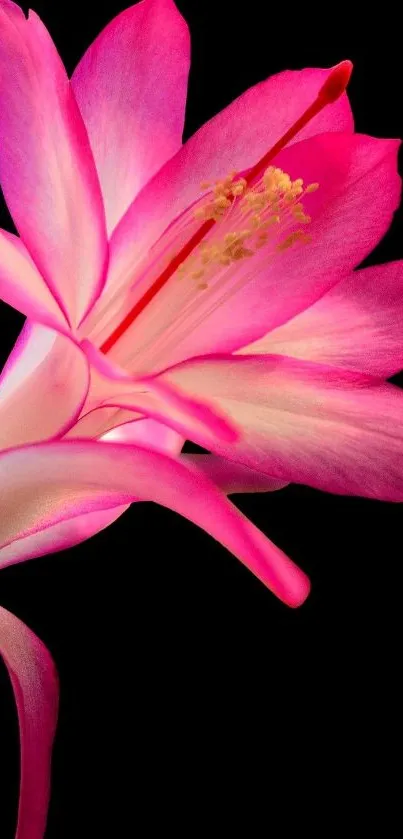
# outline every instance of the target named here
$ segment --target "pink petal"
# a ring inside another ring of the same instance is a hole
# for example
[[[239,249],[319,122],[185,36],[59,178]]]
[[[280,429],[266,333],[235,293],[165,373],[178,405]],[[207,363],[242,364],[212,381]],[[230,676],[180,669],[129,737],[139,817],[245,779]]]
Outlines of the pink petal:
[[[155,450],[176,455],[180,453],[184,440],[180,435],[171,428],[152,419],[142,419],[131,422],[127,422],[106,433],[101,439],[106,442],[136,443],[151,448]]]
[[[0,569],[24,561],[71,548],[90,538],[107,527],[120,517],[129,508],[127,504],[103,510],[76,516],[22,538],[18,538],[0,550]]]
[[[231,446],[215,443],[214,452],[281,480],[306,484],[329,492],[358,495],[390,501],[403,501],[403,392],[398,388],[363,374],[280,356],[239,356],[208,357],[188,361],[165,372],[160,378],[174,385],[193,398],[207,398],[213,408],[221,408],[242,431],[239,440]]]
[[[15,3],[11,0],[0,0],[0,6],[6,15],[7,13],[11,20],[15,20],[17,22],[24,18],[24,14],[21,8]]]
[[[182,148],[164,167],[150,186],[150,195],[144,195],[139,203],[133,204],[116,233],[114,245],[117,250],[119,241],[126,238],[126,230],[136,237],[136,231],[144,227],[144,221],[138,217],[138,212],[157,199],[158,205],[147,219],[147,235],[154,241],[172,219],[195,201],[200,193],[200,183],[207,180],[212,181],[226,176],[230,170],[242,171],[252,166],[275,144],[314,100],[330,71],[315,68],[301,71],[288,71],[278,74],[251,88],[203,126],[186,142]],[[346,94],[334,104],[326,108],[302,130],[297,137],[298,141],[326,132],[349,132],[353,130],[352,117]]]
[[[36,14],[31,11],[28,19],[1,6],[0,11],[0,73],[2,80],[0,91],[0,179],[5,198],[19,233],[60,307],[73,324],[78,323],[99,291],[104,280],[107,252],[104,212],[99,184],[86,131],[63,66],[51,38]]]
[[[294,145],[278,155],[274,163],[295,179],[301,177],[306,185],[319,182],[319,190],[305,196],[303,203],[311,221],[306,230],[311,240],[308,244],[296,244],[286,250],[276,250],[276,244],[258,250],[252,258],[240,260],[225,270],[216,284],[212,280],[207,289],[199,290],[193,278],[173,276],[131,325],[109,353],[113,360],[131,371],[156,370],[186,358],[214,351],[232,351],[246,345],[309,306],[368,255],[388,228],[400,196],[400,181],[396,167],[397,142],[377,140],[359,135],[333,133],[318,136]],[[121,307],[109,328],[109,334],[153,282],[156,274],[151,270],[132,286],[130,294],[122,297]],[[139,205],[153,190],[150,184],[138,199]],[[154,197],[158,206],[159,199],[156,191]],[[148,211],[152,216],[153,210],[149,205]]]
[[[210,406],[199,400],[191,400],[182,394],[178,394],[174,387],[166,385],[154,379],[134,379],[112,363],[88,341],[83,341],[81,345],[92,365],[91,372],[91,385],[87,400],[83,410],[84,414],[100,407],[111,407],[147,416],[174,429],[180,435],[193,440],[206,448],[216,438],[231,442],[237,438],[237,431],[221,412],[212,411]],[[86,422],[86,436],[88,436],[88,426]],[[73,429],[70,436],[76,436]],[[100,436],[97,432],[90,436]],[[94,417],[95,422],[98,423],[98,418]],[[117,424],[122,424],[120,418]]]
[[[77,516],[58,523],[24,538],[18,539],[0,550],[0,568],[15,564],[19,562],[70,548],[88,539],[108,526],[123,514],[129,506],[128,504]],[[139,443],[154,450],[173,455],[178,454],[182,445],[182,439],[171,429],[151,420],[141,420],[136,422],[127,423],[111,431],[102,439],[106,442]]]
[[[0,449],[61,436],[78,418],[86,397],[89,385],[89,370],[87,360],[80,348],[69,339],[47,328],[26,322],[24,327],[0,377]]]
[[[160,171],[132,204],[115,231],[112,241],[112,258],[103,303],[112,297],[118,287],[122,291],[131,279],[139,259],[139,251],[143,254],[158,238],[170,222],[200,196],[200,182],[222,178],[232,170],[241,171],[251,166],[264,155],[314,100],[328,75],[330,70],[311,68],[300,71],[288,71],[278,74],[251,88],[198,130],[182,148]],[[353,122],[347,96],[343,95],[338,101],[328,106],[307,125],[296,139],[300,140],[325,132],[353,131]]]
[[[282,600],[292,606],[300,605],[308,594],[309,584],[304,574],[227,500],[223,494],[199,471],[158,452],[122,444],[104,444],[96,442],[57,442],[16,449],[0,454],[0,484],[6,489],[1,493],[0,544],[4,546],[51,526],[72,516],[107,509],[115,505],[130,503],[134,499],[151,500],[179,513],[204,529],[231,551]]]
[[[50,767],[52,746],[57,722],[58,704],[58,682],[52,658],[43,644],[24,624],[8,611],[0,606],[0,653],[3,657],[11,679],[18,713],[21,747],[21,774],[18,822],[16,839],[43,839],[46,826],[50,786]]]
[[[190,56],[189,32],[185,22],[171,0],[145,0],[125,10],[110,22],[87,51],[73,74],[72,86],[87,129],[103,192],[108,228],[112,231],[139,191],[154,174],[181,147]]]
[[[61,331],[68,331],[68,324],[64,315],[34,263],[24,245],[18,237],[0,229],[0,298],[16,309],[31,318],[47,326],[55,328]]]
[[[143,380],[149,392],[126,397],[119,398],[113,403],[122,408],[129,408],[133,403],[134,409],[170,426],[180,434],[206,447],[216,439],[231,443],[237,441],[238,435],[236,427],[228,420],[223,412],[212,409],[208,403],[202,400],[189,399],[186,395],[178,391],[175,387],[153,379]]]
[[[107,407],[92,408],[86,412],[84,406],[81,416],[75,424],[65,435],[65,439],[95,439],[102,438],[108,433],[116,428],[128,423],[143,420],[143,416],[139,414],[135,414],[134,410],[124,410],[115,406]]]
[[[223,491],[227,494],[264,492],[275,491],[285,487],[287,482],[271,477],[242,465],[211,454],[183,454],[180,459],[186,463],[192,463],[207,476]]]
[[[383,377],[389,377],[403,368],[403,260],[354,272],[343,279],[319,300],[303,312],[241,351],[248,354],[269,353],[286,355],[352,369]]]

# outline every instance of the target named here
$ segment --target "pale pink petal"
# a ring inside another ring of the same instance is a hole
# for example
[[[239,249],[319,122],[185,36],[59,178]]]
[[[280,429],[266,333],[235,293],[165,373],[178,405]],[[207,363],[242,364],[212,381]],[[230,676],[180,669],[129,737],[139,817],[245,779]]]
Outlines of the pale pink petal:
[[[99,292],[104,279],[107,251],[104,213],[101,193],[87,134],[66,74],[55,47],[47,31],[35,13],[30,11],[28,21],[22,14],[6,12],[8,7],[0,6],[0,180],[4,195],[17,229],[53,295],[72,324],[77,324]]]
[[[283,488],[289,483],[276,478],[272,478],[265,474],[256,471],[239,463],[227,460],[225,458],[209,454],[181,454],[181,460],[186,463],[192,463],[207,476],[223,491],[227,494],[264,492],[276,491]]]
[[[125,504],[104,510],[77,516],[66,520],[28,536],[14,541],[7,546],[0,550],[0,568],[30,559],[70,548],[88,539],[108,526],[123,514],[129,505]],[[152,420],[141,420],[136,422],[126,423],[110,432],[102,438],[104,442],[138,443],[149,448],[165,453],[175,455],[180,451],[183,441],[173,430]]]
[[[139,411],[173,428],[180,434],[206,447],[216,439],[231,443],[235,442],[238,438],[238,432],[235,425],[229,422],[223,411],[212,409],[208,402],[201,400],[190,399],[173,386],[154,379],[143,380],[147,388],[147,392],[119,397],[112,403],[122,408],[128,408],[133,404],[134,410]]]
[[[0,0],[0,9],[4,11],[10,18],[12,21],[13,19],[17,22],[24,18],[24,14],[21,8],[15,3],[11,0]]]
[[[363,374],[280,356],[213,356],[188,361],[165,372],[160,378],[174,385],[193,398],[206,398],[212,406],[221,408],[242,431],[239,440],[230,446],[220,443],[214,443],[214,452],[281,480],[305,484],[334,493],[360,495],[391,501],[403,501],[403,390]]]
[[[142,419],[131,422],[127,422],[115,428],[103,435],[101,439],[105,442],[124,443],[133,443],[145,446],[159,451],[176,455],[181,451],[184,440],[178,433],[168,426],[164,425],[153,419]]]
[[[47,649],[28,627],[8,611],[0,606],[0,653],[3,657],[10,676],[17,708],[21,742],[20,795],[16,839],[43,839],[45,833],[50,789],[50,774],[51,754],[58,713],[58,681],[53,661]]]
[[[237,431],[221,412],[212,411],[210,406],[199,400],[192,400],[176,392],[175,388],[153,379],[134,379],[117,366],[112,363],[88,341],[83,341],[81,345],[91,363],[91,385],[83,411],[84,414],[100,407],[111,407],[150,417],[169,426],[182,436],[193,440],[206,448],[215,437],[231,442],[237,438]],[[80,436],[72,430],[70,436]],[[87,427],[85,436],[89,436]]]
[[[1,494],[0,511],[0,544],[5,547],[17,539],[21,539],[75,515],[98,511],[129,503],[134,499],[150,500],[174,510],[204,529],[232,552],[282,600],[292,606],[298,606],[308,596],[309,584],[304,574],[227,500],[223,494],[198,470],[160,453],[134,446],[93,442],[57,442],[11,450],[0,455],[0,484],[4,489]]]
[[[131,412],[139,417],[149,417],[160,423],[166,424],[180,436],[190,439],[204,447],[210,446],[216,441],[234,442],[238,437],[238,432],[236,428],[225,416],[224,412],[212,409],[206,401],[189,399],[186,395],[177,392],[176,388],[161,382],[156,382],[149,385],[149,391],[117,394],[105,402],[104,408],[116,409],[116,417],[112,424],[108,423],[109,429],[122,424],[122,412]],[[87,424],[85,428],[85,434],[82,433],[84,427],[81,420],[75,427],[70,430],[69,436],[76,438],[89,436]],[[105,434],[104,430],[90,436],[98,436]]]
[[[108,24],[87,51],[73,74],[72,87],[87,129],[102,188],[108,227],[112,231],[139,191],[154,174],[181,147],[190,56],[190,47],[188,27],[171,0],[144,0],[122,12]]]
[[[113,239],[112,259],[103,299],[104,303],[112,298],[117,289],[123,290],[132,277],[139,260],[139,249],[143,254],[158,238],[171,221],[199,197],[201,182],[221,178],[233,170],[241,171],[253,165],[274,145],[315,99],[330,71],[326,69],[309,68],[301,71],[288,71],[278,74],[251,88],[215,117],[204,125],[160,171],[132,204],[116,229]],[[297,141],[325,132],[353,132],[352,116],[346,93],[339,100],[323,109],[297,136]],[[99,306],[97,313],[104,307]]]
[[[0,569],[23,561],[54,553],[71,548],[90,538],[107,527],[120,517],[127,509],[129,505],[120,505],[113,508],[76,516],[22,538],[18,538],[0,550]]]
[[[27,322],[24,327],[0,377],[0,449],[61,436],[77,420],[87,395],[89,384],[89,369],[85,354],[70,339],[44,327]]]
[[[136,420],[144,420],[141,414],[136,415],[134,410],[124,410],[117,407],[100,407],[89,409],[86,413],[84,408],[80,417],[76,423],[64,436],[68,439],[97,439],[102,437],[110,431],[124,424],[131,423]]]
[[[281,354],[325,363],[387,378],[403,368],[403,261],[368,268],[349,274],[319,300],[303,312],[241,351],[248,354],[263,353]]]
[[[328,134],[315,137],[292,146],[279,154],[275,163],[294,179],[301,177],[306,185],[319,182],[319,190],[304,196],[303,204],[312,221],[304,229],[309,234],[310,242],[279,250],[283,236],[274,229],[271,240],[251,257],[221,269],[206,289],[200,289],[193,276],[173,276],[139,315],[110,351],[110,358],[132,372],[159,369],[188,357],[214,351],[232,351],[246,345],[309,306],[368,255],[388,228],[400,196],[400,180],[397,173],[396,159],[398,143],[349,134]],[[103,333],[112,334],[114,328],[156,279],[152,268],[134,284],[129,294],[115,297],[118,306]],[[219,237],[231,229],[231,213],[226,226],[221,221],[211,236]],[[153,190],[152,185],[144,190],[138,201]],[[154,210],[150,204],[148,212],[152,218]],[[158,206],[158,193],[154,196]]]
[[[58,304],[35,265],[24,245],[18,237],[0,229],[0,298],[13,307],[27,316],[45,325],[63,332],[69,331],[68,323]]]

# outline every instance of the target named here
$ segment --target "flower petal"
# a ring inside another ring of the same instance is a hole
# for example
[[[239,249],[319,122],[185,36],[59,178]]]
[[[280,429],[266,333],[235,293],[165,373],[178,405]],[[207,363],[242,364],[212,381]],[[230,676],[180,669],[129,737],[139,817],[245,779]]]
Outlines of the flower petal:
[[[273,478],[242,465],[211,454],[183,454],[180,459],[186,463],[192,463],[205,474],[223,491],[227,494],[264,492],[275,491],[284,488],[288,482]]]
[[[112,231],[140,190],[155,173],[181,147],[190,56],[190,45],[188,27],[171,0],[144,0],[122,12],[108,24],[87,51],[73,74],[72,87],[87,129],[103,193],[108,229]]]
[[[88,539],[108,526],[123,514],[128,508],[128,504],[77,516],[58,523],[24,538],[15,540],[0,550],[0,568],[15,564],[19,562],[70,548]],[[183,440],[171,429],[152,420],[140,420],[135,422],[128,422],[105,435],[102,440],[106,442],[138,443],[152,449],[174,455],[179,453]]]
[[[0,4],[1,8],[10,18],[16,22],[20,21],[24,19],[24,14],[21,8],[12,0],[0,0]]]
[[[85,413],[85,406],[81,415],[77,422],[65,435],[65,439],[96,439],[103,438],[107,433],[124,424],[139,420],[143,420],[143,416],[135,414],[134,410],[124,410],[117,407],[104,407],[92,408]]]
[[[358,271],[347,276],[310,307],[259,340],[239,352],[248,354],[281,354],[356,370],[382,377],[389,377],[403,368],[403,260]]]
[[[275,228],[266,246],[256,250],[252,256],[217,270],[217,276],[207,283],[207,288],[199,289],[189,270],[188,274],[172,276],[108,352],[112,359],[133,373],[160,369],[184,359],[209,352],[229,352],[246,345],[308,307],[367,256],[388,228],[400,196],[400,183],[396,162],[398,142],[383,141],[359,135],[332,133],[318,136],[294,145],[279,154],[274,162],[294,180],[301,177],[306,185],[319,182],[319,190],[305,195],[303,203],[311,222],[304,229],[309,235],[309,242],[284,249],[281,244],[286,235],[277,233]],[[122,295],[113,322],[109,321],[109,334],[145,293],[156,279],[150,256],[150,267],[132,287],[130,294]],[[231,231],[231,212],[226,225],[220,221],[210,243]],[[150,190],[151,186],[145,189],[139,199]]]
[[[0,485],[7,489],[1,494],[0,543],[4,546],[73,516],[105,509],[114,505],[130,503],[134,499],[151,500],[179,513],[204,529],[231,551],[282,600],[292,606],[298,606],[304,601],[309,591],[309,584],[304,574],[227,500],[223,494],[199,471],[161,453],[134,446],[82,441],[49,443],[9,451],[0,455]]]
[[[35,265],[21,240],[13,234],[0,230],[0,298],[13,307],[32,319],[63,332],[69,331],[68,323],[58,304]]]
[[[120,517],[129,508],[127,504],[66,519],[66,520],[22,538],[18,538],[0,550],[0,568],[11,566],[20,562],[65,550],[77,545],[93,536],[107,527]]]
[[[171,428],[153,419],[142,419],[131,422],[127,422],[106,433],[101,439],[106,442],[125,443],[133,443],[142,445],[155,450],[176,455],[180,453],[184,440],[180,435]]]
[[[334,493],[359,495],[390,501],[403,501],[403,392],[398,388],[359,373],[279,356],[239,356],[208,357],[188,361],[164,373],[160,378],[174,385],[193,398],[207,398],[212,406],[221,408],[242,431],[239,440],[231,446],[214,443],[214,452],[281,480],[305,484]]]
[[[3,657],[11,679],[18,713],[21,747],[21,773],[18,821],[16,839],[43,839],[46,826],[50,785],[50,767],[52,746],[57,722],[58,704],[58,682],[52,658],[42,643],[19,619],[0,606],[0,653]]]
[[[0,449],[61,436],[78,418],[86,397],[89,385],[89,369],[85,354],[70,339],[44,327],[27,322],[24,327],[0,377]]]
[[[8,7],[0,6],[0,73],[2,80],[0,92],[0,180],[6,201],[19,233],[60,307],[73,324],[78,324],[102,286],[106,266],[107,250],[104,213],[100,188],[86,131],[63,66],[51,38],[36,14],[30,10],[28,21],[22,14],[6,12]]]
[[[230,442],[237,438],[237,431],[220,412],[213,411],[204,401],[188,399],[185,395],[176,393],[175,388],[153,379],[135,379],[111,362],[89,342],[84,340],[81,345],[91,364],[91,385],[82,414],[93,412],[100,407],[117,409],[125,411],[132,411],[140,415],[144,415],[169,426],[182,436],[193,440],[206,448],[216,437]],[[87,422],[84,436],[88,436],[89,427]],[[73,428],[69,436],[76,436]],[[93,420],[98,424],[98,418],[94,415]],[[122,424],[119,416],[117,425]],[[97,433],[89,436],[99,436]]]
[[[326,69],[309,68],[301,71],[288,71],[278,74],[251,88],[220,113],[204,125],[186,142],[182,148],[157,174],[132,204],[113,234],[111,262],[102,302],[98,308],[103,311],[103,304],[109,303],[118,289],[122,293],[132,278],[140,257],[159,237],[170,222],[199,197],[201,181],[223,178],[232,170],[242,171],[256,163],[296,120],[315,99],[330,71]],[[348,99],[345,93],[338,101],[328,106],[309,123],[297,137],[299,141],[324,132],[353,132],[353,122]]]

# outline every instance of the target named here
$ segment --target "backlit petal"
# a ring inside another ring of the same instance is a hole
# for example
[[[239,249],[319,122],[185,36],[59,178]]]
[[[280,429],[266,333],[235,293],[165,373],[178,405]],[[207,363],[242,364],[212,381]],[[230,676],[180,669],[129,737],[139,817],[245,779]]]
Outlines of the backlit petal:
[[[107,509],[115,505],[130,503],[134,499],[151,500],[179,513],[204,529],[233,553],[282,600],[292,606],[299,606],[309,593],[309,584],[304,574],[227,500],[225,496],[199,471],[159,452],[122,444],[103,444],[96,442],[58,442],[12,450],[0,455],[0,485],[6,489],[1,493],[0,542],[4,547],[13,542],[49,527],[72,516]]]

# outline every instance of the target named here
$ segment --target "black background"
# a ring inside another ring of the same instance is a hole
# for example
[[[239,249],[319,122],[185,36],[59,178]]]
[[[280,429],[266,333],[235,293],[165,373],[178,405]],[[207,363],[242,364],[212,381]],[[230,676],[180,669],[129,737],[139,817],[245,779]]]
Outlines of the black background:
[[[191,524],[154,505],[135,505],[113,527],[73,550],[1,571],[0,603],[24,620],[45,642],[55,658],[61,678],[61,714],[54,756],[53,788],[47,839],[180,833],[230,833],[229,816],[238,818],[247,801],[246,786],[254,788],[244,836],[286,835],[292,814],[309,830],[313,811],[318,812],[324,837],[332,831],[335,819],[353,802],[345,836],[365,815],[382,820],[381,835],[391,835],[383,790],[387,788],[391,803],[397,791],[393,763],[400,751],[399,679],[402,515],[400,506],[352,498],[334,497],[293,485],[275,494],[235,497],[240,508],[312,576],[312,595],[301,609],[293,612],[277,602],[239,562]],[[232,2],[177,0],[191,28],[193,57],[186,125],[186,137],[249,86],[277,71],[308,66],[329,66],[348,56],[356,66],[350,89],[357,130],[377,136],[403,136],[401,48],[397,21],[388,5],[374,13],[353,7],[269,4],[249,0],[237,9]],[[89,0],[37,0],[35,8],[50,29],[70,73],[92,38],[126,3],[106,0],[93,9]],[[17,727],[11,691],[4,668],[0,669],[1,838],[12,837],[18,789]],[[367,264],[403,257],[403,213]],[[2,361],[7,357],[23,319],[3,305],[1,311]],[[294,803],[301,784],[306,790],[303,806]],[[255,809],[262,810],[262,827],[253,827]],[[4,210],[1,225],[12,230],[12,223]],[[277,787],[286,794],[286,804],[280,804]]]

